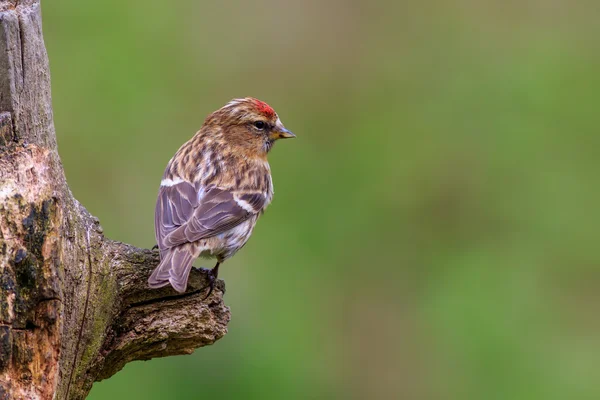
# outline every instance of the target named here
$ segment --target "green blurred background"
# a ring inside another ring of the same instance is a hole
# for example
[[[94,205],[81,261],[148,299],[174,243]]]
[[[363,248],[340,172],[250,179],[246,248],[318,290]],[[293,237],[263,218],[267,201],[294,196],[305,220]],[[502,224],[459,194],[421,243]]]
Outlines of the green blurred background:
[[[43,3],[44,31],[51,64],[55,119],[61,155],[73,193],[102,223],[107,236],[143,247],[153,246],[153,210],[160,177],[169,158],[199,128],[205,116],[234,97],[255,96],[270,103],[299,138],[277,144],[270,156],[276,191],[275,199],[244,249],[221,269],[233,317],[226,337],[192,355],[132,363],[112,378],[94,385],[89,399],[600,399],[600,252],[599,248],[600,159],[600,5],[595,1],[301,1],[94,1],[64,0]]]

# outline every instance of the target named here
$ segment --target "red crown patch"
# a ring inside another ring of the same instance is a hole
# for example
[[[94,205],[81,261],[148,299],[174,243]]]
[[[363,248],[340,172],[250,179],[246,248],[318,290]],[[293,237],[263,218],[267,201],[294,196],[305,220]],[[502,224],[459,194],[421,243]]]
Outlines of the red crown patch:
[[[253,101],[258,111],[263,114],[269,117],[274,117],[275,113],[274,109],[266,103],[257,99],[254,99]]]

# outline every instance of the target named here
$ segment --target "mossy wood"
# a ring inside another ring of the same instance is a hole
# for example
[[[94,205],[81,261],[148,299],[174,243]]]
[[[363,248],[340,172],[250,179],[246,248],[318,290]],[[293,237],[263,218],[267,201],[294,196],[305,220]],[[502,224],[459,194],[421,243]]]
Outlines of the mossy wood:
[[[73,198],[66,181],[57,149],[52,113],[48,60],[42,36],[40,2],[30,0],[0,1],[0,399],[84,399],[94,382],[110,377],[130,361],[192,352],[196,348],[215,342],[226,333],[230,314],[222,299],[224,285],[220,280],[212,296],[203,302],[207,280],[204,271],[193,270],[187,293],[180,295],[170,288],[151,290],[146,287],[147,276],[158,263],[158,254],[105,238],[98,220]]]

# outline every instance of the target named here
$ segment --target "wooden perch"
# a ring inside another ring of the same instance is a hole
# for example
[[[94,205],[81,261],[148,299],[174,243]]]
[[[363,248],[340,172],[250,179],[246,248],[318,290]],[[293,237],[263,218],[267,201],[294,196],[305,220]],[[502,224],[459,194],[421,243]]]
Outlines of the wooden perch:
[[[110,240],[104,237],[98,220],[73,198],[66,181],[57,148],[52,112],[48,60],[42,37],[40,3],[32,0],[0,1],[0,399],[84,399],[94,382],[110,377],[128,362],[191,352],[196,348],[213,343],[226,333],[230,314],[223,302],[224,284],[220,280],[210,298],[203,302],[208,282],[205,271],[193,269],[187,293],[179,294],[170,288],[151,290],[146,287],[147,277],[158,262],[158,253]]]

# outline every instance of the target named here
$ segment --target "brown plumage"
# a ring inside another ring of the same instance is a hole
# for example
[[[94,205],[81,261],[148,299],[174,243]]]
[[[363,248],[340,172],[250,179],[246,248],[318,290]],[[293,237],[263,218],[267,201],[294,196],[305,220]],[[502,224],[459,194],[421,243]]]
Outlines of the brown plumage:
[[[284,127],[274,110],[265,103],[254,98],[234,99],[208,116],[200,130],[178,150],[167,166],[162,179],[155,211],[155,234],[161,261],[148,279],[149,287],[156,288],[170,284],[179,292],[185,291],[192,264],[197,257],[216,257],[217,263],[211,272],[210,296],[221,263],[236,253],[248,240],[259,216],[273,199],[273,188],[267,154],[277,139],[296,137]]]

